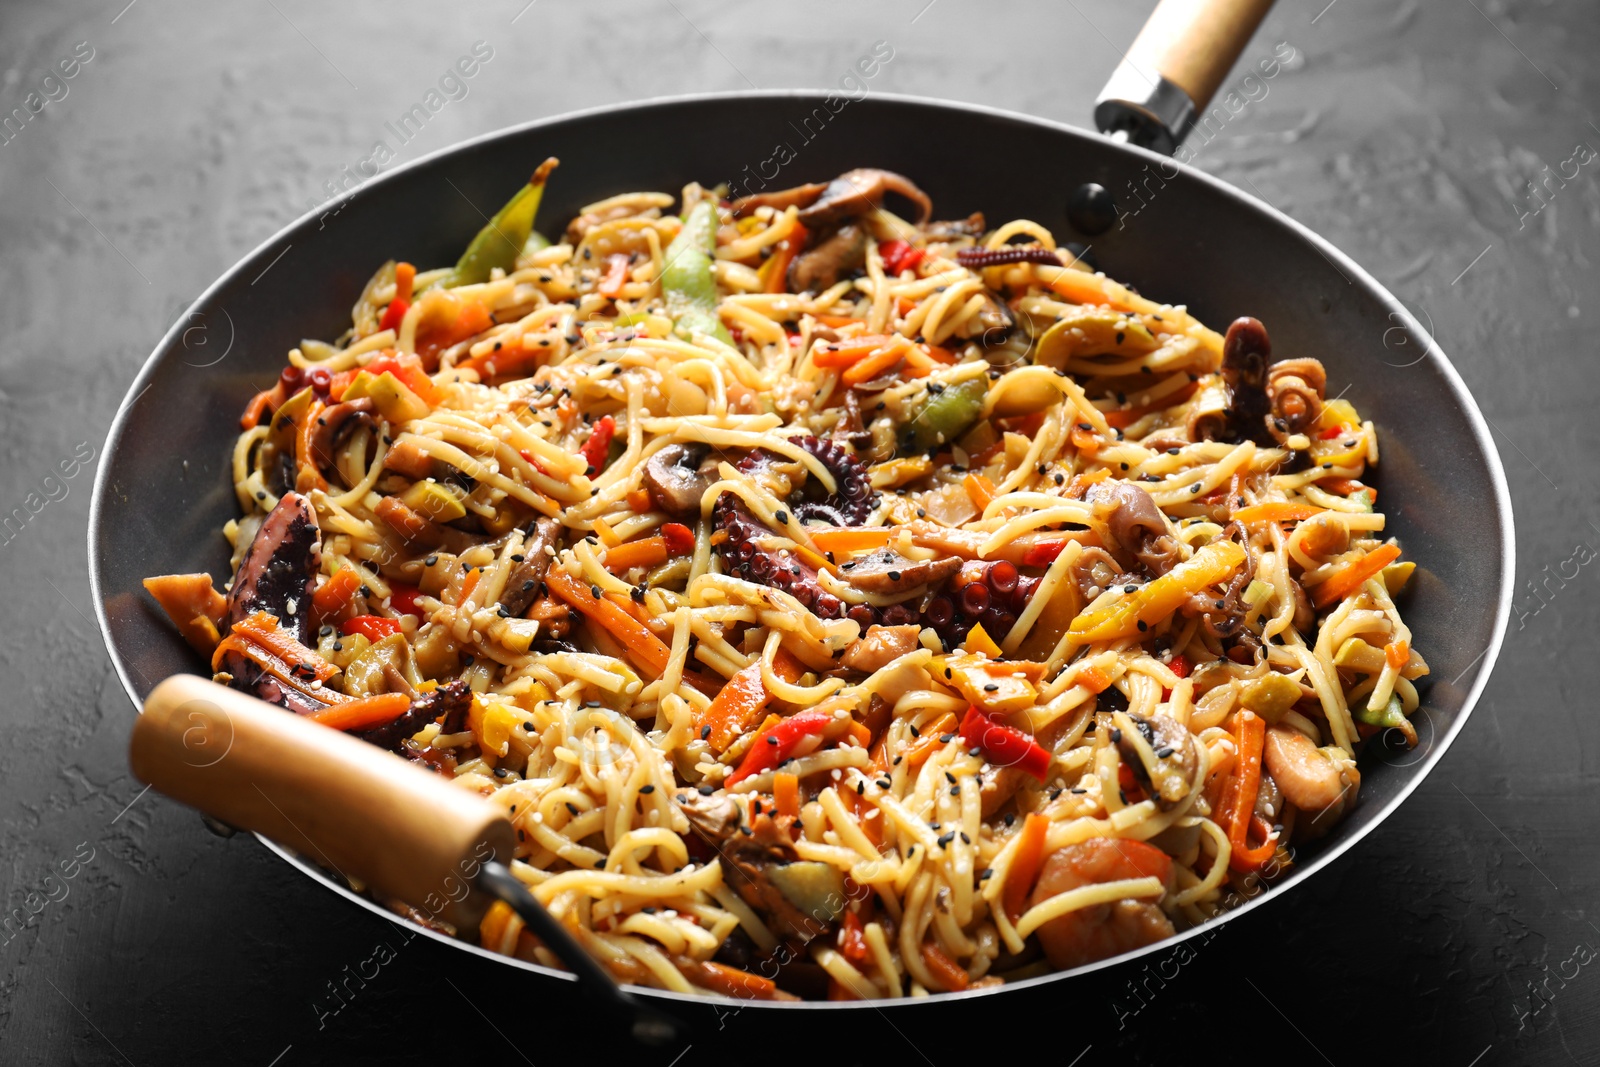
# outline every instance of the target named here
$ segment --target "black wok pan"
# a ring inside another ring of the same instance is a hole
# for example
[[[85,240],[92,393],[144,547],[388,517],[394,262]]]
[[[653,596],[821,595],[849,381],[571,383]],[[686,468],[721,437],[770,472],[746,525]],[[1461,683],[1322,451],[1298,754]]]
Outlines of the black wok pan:
[[[560,226],[582,205],[615,193],[771,175],[776,145],[787,144],[794,156],[767,184],[775,189],[869,165],[908,174],[933,197],[937,217],[956,218],[981,209],[992,223],[1023,216],[1088,245],[1104,271],[1158,300],[1182,303],[1214,327],[1249,313],[1269,326],[1276,355],[1319,357],[1329,370],[1329,395],[1343,393],[1380,427],[1384,458],[1376,480],[1393,533],[1419,568],[1404,605],[1415,641],[1434,669],[1415,722],[1422,739],[1415,750],[1389,749],[1376,738],[1363,759],[1361,802],[1330,837],[1303,850],[1286,878],[1217,922],[1228,921],[1297,886],[1373,830],[1415,789],[1458,734],[1489,676],[1508,618],[1514,572],[1512,522],[1505,478],[1482,416],[1450,362],[1399,301],[1336,248],[1264,203],[1155,153],[1056,123],[974,106],[887,95],[848,102],[811,92],[754,92],[670,99],[576,113],[488,135],[398,168],[280,232],[219,279],[162,339],[132,385],[108,437],[91,504],[89,555],[96,609],[117,673],[136,704],[164,677],[206,669],[141,591],[140,579],[156,573],[228,570],[228,550],[217,530],[238,512],[228,464],[240,409],[278,374],[285,352],[303,338],[337,336],[374,266],[391,257],[427,264],[451,262],[491,209],[546,155],[563,160],[539,214],[544,227]],[[1138,211],[1094,237],[1074,230],[1068,205],[1084,182],[1121,190],[1160,171]],[[394,920],[391,914],[311,864],[269,842],[284,858],[359,906]],[[429,933],[448,945],[542,977],[572,977]],[[1001,988],[1057,982],[1178,943],[1171,940],[1119,958]],[[783,1010],[831,1010],[859,1003],[778,1004]]]

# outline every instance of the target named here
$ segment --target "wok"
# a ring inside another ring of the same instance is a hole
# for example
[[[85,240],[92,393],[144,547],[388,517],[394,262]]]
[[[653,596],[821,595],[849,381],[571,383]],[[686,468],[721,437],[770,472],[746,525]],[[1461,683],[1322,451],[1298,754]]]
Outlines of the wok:
[[[583,204],[632,189],[676,190],[690,180],[776,188],[828,178],[861,165],[908,174],[932,196],[938,217],[1031,218],[1064,239],[1089,244],[1102,270],[1158,300],[1184,304],[1213,327],[1249,313],[1268,325],[1277,356],[1316,356],[1329,370],[1329,394],[1344,394],[1380,427],[1384,458],[1375,480],[1393,533],[1419,568],[1403,603],[1418,647],[1434,668],[1415,721],[1421,739],[1413,751],[1374,740],[1362,761],[1361,803],[1330,836],[1303,849],[1288,876],[1217,922],[1231,921],[1301,884],[1375,829],[1418,786],[1460,732],[1490,674],[1508,618],[1514,572],[1512,520],[1505,478],[1483,418],[1448,358],[1398,300],[1338,249],[1274,208],[1201,172],[1127,141],[1172,148],[1187,123],[1186,105],[1207,100],[1256,22],[1249,20],[1207,76],[1174,95],[1167,77],[1134,101],[1101,100],[1101,126],[1122,121],[1118,138],[979,106],[887,95],[856,99],[817,92],[744,92],[657,100],[575,113],[486,135],[385,173],[282,230],[216,281],[163,337],[132,385],[109,433],[90,508],[89,558],[96,612],[117,674],[136,704],[167,676],[207,670],[140,589],[143,576],[175,572],[227,573],[229,551],[217,530],[238,512],[228,463],[240,412],[251,395],[274,381],[287,350],[306,337],[335,337],[375,266],[391,256],[425,264],[447,264],[535,162],[553,154],[563,161],[539,214],[544,228],[562,224]],[[360,908],[402,921],[314,864],[262,838],[283,857]],[[1194,931],[1134,953],[992,990],[947,996],[968,998],[1061,981],[1176,944]],[[425,936],[548,980],[573,977],[425,931]],[[1096,224],[1082,188],[1090,182],[1128,201]],[[849,1010],[862,1002],[756,1004],[780,1010]]]

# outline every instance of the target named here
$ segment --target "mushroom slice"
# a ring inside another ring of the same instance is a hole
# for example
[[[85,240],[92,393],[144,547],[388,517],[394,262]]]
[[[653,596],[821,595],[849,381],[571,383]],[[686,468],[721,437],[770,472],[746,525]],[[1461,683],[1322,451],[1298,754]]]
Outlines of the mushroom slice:
[[[673,515],[684,515],[698,510],[703,496],[714,480],[714,470],[707,471],[709,449],[702,445],[675,444],[667,445],[652,456],[645,465],[643,479],[653,501],[657,506]]]

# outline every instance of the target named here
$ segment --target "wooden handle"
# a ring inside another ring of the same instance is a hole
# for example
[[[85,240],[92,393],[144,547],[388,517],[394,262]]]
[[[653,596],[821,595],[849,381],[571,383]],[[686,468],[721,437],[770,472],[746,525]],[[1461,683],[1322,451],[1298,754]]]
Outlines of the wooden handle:
[[[480,865],[495,856],[508,863],[513,851],[513,830],[506,818],[485,800],[370,744],[197,676],[174,676],[155,687],[132,733],[129,762],[136,777],[163,793],[237,828],[255,831],[350,879],[463,929],[475,925],[490,900],[472,886]]]
[[[1197,113],[1203,112],[1272,4],[1272,0],[1161,0],[1127,53],[1127,61],[1146,74],[1161,74],[1188,94]]]

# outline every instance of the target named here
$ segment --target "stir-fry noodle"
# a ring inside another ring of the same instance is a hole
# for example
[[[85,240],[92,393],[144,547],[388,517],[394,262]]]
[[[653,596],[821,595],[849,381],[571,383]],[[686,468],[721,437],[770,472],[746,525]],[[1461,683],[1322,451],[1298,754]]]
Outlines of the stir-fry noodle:
[[[532,228],[551,160],[448,269],[385,263],[364,290],[343,337],[293,348],[279,382],[248,405],[231,464],[242,516],[227,526],[236,572],[224,596],[206,574],[153,577],[146,585],[225,682],[413,759],[502,806],[518,830],[513,870],[619,979],[647,986],[749,997],[880,998],[967,989],[1097,960],[1158,941],[1239,903],[1293,862],[1291,844],[1326,833],[1356,801],[1362,740],[1387,729],[1410,739],[1424,663],[1393,600],[1410,575],[1362,477],[1379,459],[1376,430],[1347,399],[1328,399],[1316,359],[1273,359],[1263,324],[1241,317],[1222,334],[1091,269],[1032,221],[933,221],[929,199],[905,177],[874,170],[730,204],[708,189],[616,195],[584,207],[553,244]],[[496,904],[478,929],[451,931],[501,953],[557,965],[509,908]]]

